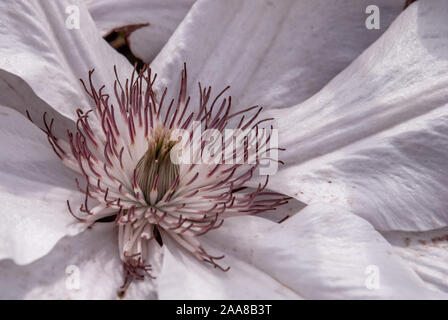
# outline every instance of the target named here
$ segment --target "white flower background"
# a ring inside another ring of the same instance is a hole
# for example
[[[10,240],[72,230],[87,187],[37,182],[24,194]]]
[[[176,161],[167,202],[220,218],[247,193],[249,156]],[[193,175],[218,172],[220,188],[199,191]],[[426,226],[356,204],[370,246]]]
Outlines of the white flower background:
[[[153,255],[156,280],[134,281],[123,298],[133,299],[448,299],[448,2],[444,0],[419,0],[403,10],[405,1],[397,0],[197,0],[98,0],[72,1],[2,0],[0,6],[0,299],[117,299],[117,289],[123,284],[123,273],[117,249],[117,235],[114,224],[102,223],[84,231],[86,225],[78,225],[67,211],[66,200],[76,203],[83,199],[74,182],[75,174],[63,166],[48,144],[46,135],[25,118],[25,109],[36,120],[45,112],[56,119],[54,131],[60,132],[75,125],[77,108],[88,110],[90,103],[79,81],[94,67],[97,83],[113,85],[113,65],[126,77],[132,70],[132,65],[102,38],[113,29],[126,25],[150,23],[131,34],[129,44],[133,53],[151,66],[158,74],[159,85],[178,91],[180,71],[185,60],[188,67],[191,97],[198,99],[196,83],[200,81],[219,89],[229,85],[234,108],[241,110],[253,104],[264,106],[263,115],[275,118],[280,145],[287,149],[279,155],[285,163],[270,180],[269,189],[295,198],[273,214],[230,218],[218,229],[201,237],[207,246],[226,255],[225,262],[232,268],[225,273],[201,263],[169,241]],[[381,30],[367,30],[365,8],[372,3],[380,8]],[[81,28],[71,30],[66,27],[66,8],[71,5],[79,6]],[[80,287],[74,291],[67,288],[65,269],[71,264],[80,269]],[[366,286],[367,266],[376,266],[379,271],[379,286],[373,289]]]

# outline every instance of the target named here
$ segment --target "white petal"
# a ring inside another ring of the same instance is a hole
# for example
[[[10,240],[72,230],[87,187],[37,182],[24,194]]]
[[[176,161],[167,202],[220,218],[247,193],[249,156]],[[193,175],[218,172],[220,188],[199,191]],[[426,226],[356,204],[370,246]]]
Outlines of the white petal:
[[[75,124],[74,121],[63,116],[35,94],[29,85],[25,81],[11,73],[0,69],[0,105],[17,110],[25,116],[27,111],[34,124],[41,128],[45,128],[43,119],[43,115],[46,114],[48,123],[53,119],[55,119],[53,128],[52,129],[53,134],[58,137],[66,137],[67,128],[73,133]]]
[[[175,29],[185,16],[195,0],[132,0],[128,1],[112,0],[86,0],[87,6],[102,35],[106,35],[113,30],[124,26],[149,23],[149,25],[133,32],[129,39],[131,49],[134,54],[149,64],[165,44]]]
[[[249,0],[245,1],[229,0],[227,1],[199,1],[195,4],[152,64],[165,84],[171,87],[178,83],[178,76],[185,60],[189,73],[190,94],[194,95],[198,94],[198,80],[204,85],[211,85],[216,93],[230,85],[234,108],[242,109],[256,104],[267,107],[286,107],[301,102],[313,94],[345,67],[382,33],[401,10],[404,1],[364,1],[355,0],[345,1],[307,0],[289,1]],[[365,26],[365,7],[373,3],[378,4],[381,11],[381,30],[368,30]]]
[[[79,1],[23,1],[7,0],[0,3],[0,10],[2,14],[2,21],[0,27],[0,55],[4,58],[0,59],[0,69],[7,71],[25,80],[38,96],[66,117],[74,118],[76,108],[88,109],[91,105],[80,83],[79,78],[87,79],[89,69],[96,68],[94,79],[99,83],[108,85],[109,90],[114,80],[113,66],[116,65],[119,73],[126,72],[127,76],[133,69],[126,59],[109,46],[101,37],[96,27],[83,3]],[[77,26],[77,17],[79,17],[79,30]],[[15,89],[20,91],[21,87]],[[27,107],[33,109],[32,105]]]
[[[288,149],[279,156],[289,164],[287,168],[273,176],[270,187],[293,196],[306,203],[327,202],[343,206],[367,219],[379,230],[429,230],[448,226],[448,192],[448,177],[445,173],[448,166],[448,27],[445,20],[448,15],[448,2],[441,0],[418,2],[408,8],[392,25],[386,33],[345,70],[317,94],[302,104],[288,109],[271,111],[278,117],[279,139],[280,145]]]
[[[0,144],[2,151],[0,155],[0,215],[1,219],[0,228],[0,259],[10,258],[20,264],[29,263],[48,253],[59,239],[69,234],[75,234],[87,226],[77,224],[75,219],[68,213],[66,201],[70,200],[76,207],[82,200],[82,194],[76,190],[75,176],[62,164],[49,145],[44,134],[21,115],[12,109],[0,107]]]
[[[117,293],[123,282],[123,274],[121,262],[117,248],[117,231],[113,223],[103,224],[99,223],[76,237],[67,237],[61,240],[49,255],[29,265],[19,267],[10,261],[0,261],[0,280],[2,287],[0,294],[0,299],[118,299]],[[155,299],[156,295],[154,284],[149,281],[136,281],[131,284],[124,298],[131,299]]]
[[[284,284],[271,277],[271,276],[241,260],[233,257],[231,254],[227,255],[224,263],[231,265],[231,269],[226,272],[214,268],[204,262],[201,262],[191,255],[182,249],[172,240],[167,236],[163,237],[164,245],[164,257],[161,274],[158,276],[159,294],[160,299],[177,299],[181,300],[196,299],[298,299],[302,298],[298,294],[291,290]]]
[[[288,202],[288,203],[275,207],[275,210],[271,210],[257,214],[257,217],[265,218],[274,222],[281,222],[290,217],[294,215],[305,207],[307,205],[303,203],[292,197]],[[265,190],[268,192],[270,190]]]
[[[424,232],[388,232],[383,234],[388,241],[393,245],[395,252],[403,258],[407,262],[426,284],[437,290],[448,293],[448,228]]]
[[[315,204],[307,207],[281,224],[276,224],[254,217],[238,217],[227,219],[221,228],[205,236],[217,250],[223,250],[225,254],[233,255],[233,259],[241,259],[295,291],[305,298],[314,299],[419,299],[448,297],[427,288],[421,280],[401,258],[393,252],[391,245],[363,219],[342,209],[322,204]]]

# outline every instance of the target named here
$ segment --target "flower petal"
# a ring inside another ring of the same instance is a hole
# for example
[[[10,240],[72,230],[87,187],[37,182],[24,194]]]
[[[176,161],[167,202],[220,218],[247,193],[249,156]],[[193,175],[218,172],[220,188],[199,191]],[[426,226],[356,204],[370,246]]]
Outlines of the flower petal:
[[[58,137],[65,137],[68,128],[72,133],[75,128],[75,124],[73,120],[65,117],[37,96],[26,82],[13,74],[0,69],[0,105],[6,107],[14,109],[32,119],[33,123],[40,128],[45,128],[43,115],[45,114],[48,120],[55,119],[52,131],[53,134]]]
[[[131,0],[126,2],[118,0],[86,0],[87,7],[101,34],[105,35],[118,28],[131,25],[136,25],[149,23],[149,25],[133,32],[129,38],[130,48],[134,54],[149,64],[165,44],[175,29],[185,16],[195,1],[196,0]]]
[[[317,94],[302,104],[288,109],[271,111],[278,119],[280,145],[288,149],[280,155],[289,165],[272,177],[270,187],[277,191],[291,195],[306,203],[327,202],[342,206],[365,218],[379,230],[398,230],[413,231],[437,229],[448,225],[448,192],[448,177],[445,173],[448,163],[448,29],[445,19],[448,14],[448,2],[441,0],[415,2],[395,21],[386,33],[345,70]]]
[[[382,235],[393,245],[394,251],[404,259],[415,271],[426,284],[437,290],[448,293],[448,228],[442,229],[423,232],[387,232]]]
[[[103,40],[83,3],[79,1],[20,1],[8,0],[0,2],[0,10],[2,14],[2,21],[0,27],[0,55],[4,58],[0,59],[0,69],[4,70],[25,80],[39,98],[46,102],[63,115],[74,120],[76,108],[88,109],[91,104],[80,83],[79,78],[87,79],[89,69],[96,68],[95,79],[98,83],[105,84],[110,88],[113,83],[114,75],[113,66],[116,65],[119,73],[124,72],[128,75],[132,71],[132,67],[127,60],[113,49]],[[20,93],[23,87],[19,86],[16,90]],[[79,17],[79,25],[76,23]]]
[[[123,274],[121,262],[117,249],[117,232],[114,223],[99,223],[92,228],[75,237],[66,237],[59,242],[49,255],[29,265],[23,266],[17,266],[11,261],[0,261],[0,279],[3,289],[0,293],[0,299],[117,299],[119,289],[123,282]],[[153,299],[157,297],[155,290],[154,283],[149,281],[136,281],[132,283],[124,297],[128,299]]]
[[[159,291],[159,299],[177,299],[181,300],[198,299],[300,299],[301,297],[296,293],[283,284],[262,271],[257,269],[245,262],[230,255],[226,257],[226,263],[231,264],[231,269],[226,272],[214,268],[199,261],[194,257],[179,247],[170,237],[165,235],[163,238],[164,244],[164,256],[161,274],[158,277]]]
[[[17,112],[8,108],[0,107],[0,145],[2,149],[0,156],[0,214],[2,221],[0,225],[0,259],[11,258],[19,264],[29,263],[48,253],[59,239],[67,235],[74,235],[87,226],[75,223],[75,219],[68,213],[66,200],[70,200],[75,204],[83,201],[82,194],[76,190],[75,177],[60,161],[49,146],[43,133]]]
[[[218,91],[230,84],[233,105],[241,110],[255,104],[267,107],[287,107],[303,101],[317,91],[346,66],[382,33],[403,7],[404,1],[374,1],[381,9],[381,30],[368,30],[365,25],[365,9],[372,1],[347,0],[341,1],[310,0],[286,1],[252,0],[244,1],[231,0],[227,1],[197,1],[163,49],[151,65],[166,85],[171,86],[178,83],[178,73],[185,61],[188,65],[191,95],[198,95],[197,82],[200,81]]]
[[[261,217],[278,223],[283,221],[294,215],[305,207],[307,205],[303,203],[294,198],[290,198],[287,203],[276,207],[271,210],[267,211],[257,214],[257,217]],[[268,189],[266,192],[270,192]]]
[[[239,259],[249,264],[287,286],[305,298],[316,299],[419,299],[448,297],[430,290],[402,259],[394,253],[390,244],[366,221],[350,212],[324,204],[315,204],[307,207],[281,224],[276,224],[254,217],[239,217],[227,219],[221,228],[206,235],[207,243],[227,255],[233,256],[232,260]]]

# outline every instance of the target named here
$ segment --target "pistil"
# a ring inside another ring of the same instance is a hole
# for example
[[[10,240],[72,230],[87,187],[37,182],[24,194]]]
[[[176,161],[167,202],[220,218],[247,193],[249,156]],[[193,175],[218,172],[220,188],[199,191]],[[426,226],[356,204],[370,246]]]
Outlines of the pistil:
[[[170,141],[169,130],[160,125],[153,130],[151,137],[148,142],[148,150],[140,160],[136,167],[136,182],[143,192],[146,202],[151,205],[155,205],[159,201],[160,201],[173,184],[179,174],[179,166],[171,162],[170,153],[175,144],[175,141]]]

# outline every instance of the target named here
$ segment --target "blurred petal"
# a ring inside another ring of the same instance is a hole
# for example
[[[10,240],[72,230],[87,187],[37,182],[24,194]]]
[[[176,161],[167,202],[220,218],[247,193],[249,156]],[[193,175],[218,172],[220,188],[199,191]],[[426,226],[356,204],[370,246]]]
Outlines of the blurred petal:
[[[448,228],[424,232],[387,232],[383,234],[388,241],[393,245],[394,251],[404,259],[426,284],[437,290],[448,293]]]
[[[52,131],[57,137],[65,137],[67,129],[73,132],[75,124],[73,120],[63,116],[44,101],[38,97],[27,83],[22,79],[9,72],[0,69],[0,105],[17,110],[19,112],[25,116],[27,111],[34,124],[43,129],[44,127],[43,115],[46,113],[48,119],[55,119]]]
[[[288,288],[287,283],[283,283],[272,277],[268,274],[241,260],[232,256],[231,254],[227,255],[224,263],[230,265],[231,269],[226,272],[214,268],[199,261],[190,254],[179,247],[169,236],[163,237],[164,243],[164,255],[162,271],[158,277],[159,291],[159,299],[174,299],[178,300],[201,299],[301,299],[300,295]]]
[[[219,230],[206,236],[214,246],[247,262],[269,274],[306,298],[317,299],[343,299],[352,298],[356,299],[375,298],[387,299],[408,298],[432,298],[441,296],[427,289],[423,283],[401,258],[392,252],[393,248],[385,240],[368,222],[351,213],[340,208],[322,204],[315,204],[307,207],[281,224],[261,223],[256,217],[234,218],[228,219]],[[379,289],[365,286],[371,274],[367,272],[372,265],[379,269]]]
[[[132,0],[128,1],[114,0],[85,0],[89,11],[99,30],[103,36],[108,34],[115,29],[130,25],[144,24],[149,23],[149,25],[140,30],[134,31],[129,38],[130,48],[133,54],[149,64],[169,39],[175,29],[185,16],[195,1],[196,0]]]
[[[212,86],[216,92],[230,84],[233,105],[240,109],[256,104],[269,108],[274,107],[287,107],[303,101],[317,91],[346,66],[386,30],[390,23],[403,7],[404,1],[372,0],[343,0],[335,1],[317,0],[280,1],[258,0],[246,0],[211,1],[203,0],[196,3],[152,64],[165,84],[169,86],[178,85],[178,74],[185,60],[189,71],[190,94],[194,95],[198,94],[197,82]],[[372,4],[377,4],[381,11],[381,30],[368,30],[365,25],[365,8]]]
[[[101,37],[87,10],[82,2],[73,0],[53,1],[24,1],[6,0],[0,2],[0,10],[2,14],[2,21],[0,27],[0,55],[4,58],[0,59],[0,69],[19,77],[23,79],[31,88],[37,96],[66,117],[74,119],[76,108],[89,109],[90,102],[81,85],[79,79],[87,79],[89,69],[95,68],[95,79],[99,83],[111,86],[114,79],[113,66],[116,65],[119,72],[130,74],[132,68],[128,61],[107,44]],[[24,86],[13,87],[20,95]],[[76,29],[76,19],[79,11],[79,29]],[[31,104],[28,108],[35,109]]]
[[[406,264],[399,256],[393,253],[393,249],[369,223],[355,215],[342,209],[322,204],[315,204],[307,207],[280,225],[257,217],[246,216],[227,219],[221,228],[204,236],[202,242],[210,254],[226,254],[225,259],[219,261],[221,265],[232,267],[227,273],[207,266],[168,244],[166,248],[162,274],[159,278],[161,297],[182,299],[187,298],[266,298],[276,297],[282,287],[282,293],[287,288],[301,297],[312,299],[422,299],[447,297],[427,288],[421,280]],[[378,270],[378,286],[370,286],[372,273]]]
[[[3,288],[0,292],[0,299],[118,299],[118,290],[123,283],[123,274],[121,262],[117,249],[117,232],[113,223],[99,223],[92,228],[75,237],[66,237],[59,242],[49,255],[29,265],[23,266],[17,266],[11,261],[0,261],[0,280]],[[153,299],[157,297],[155,290],[154,283],[149,281],[135,281],[129,288],[124,298],[133,299]]]
[[[10,258],[19,264],[29,263],[48,253],[59,239],[67,235],[74,235],[87,226],[78,224],[75,219],[68,213],[66,201],[70,200],[74,206],[83,201],[82,194],[76,190],[75,177],[61,162],[49,145],[44,134],[16,111],[8,108],[0,107],[0,145],[2,149],[0,156],[0,214],[2,221],[0,225],[0,259]]]
[[[448,225],[448,176],[446,172],[448,165],[448,25],[445,20],[448,15],[448,2],[441,0],[415,2],[395,21],[386,33],[345,70],[317,94],[302,104],[283,110],[271,110],[278,120],[280,146],[288,149],[279,155],[289,165],[272,177],[270,187],[274,190],[288,194],[306,203],[327,202],[342,206],[368,220],[379,230],[394,230],[413,231],[437,229]]]

